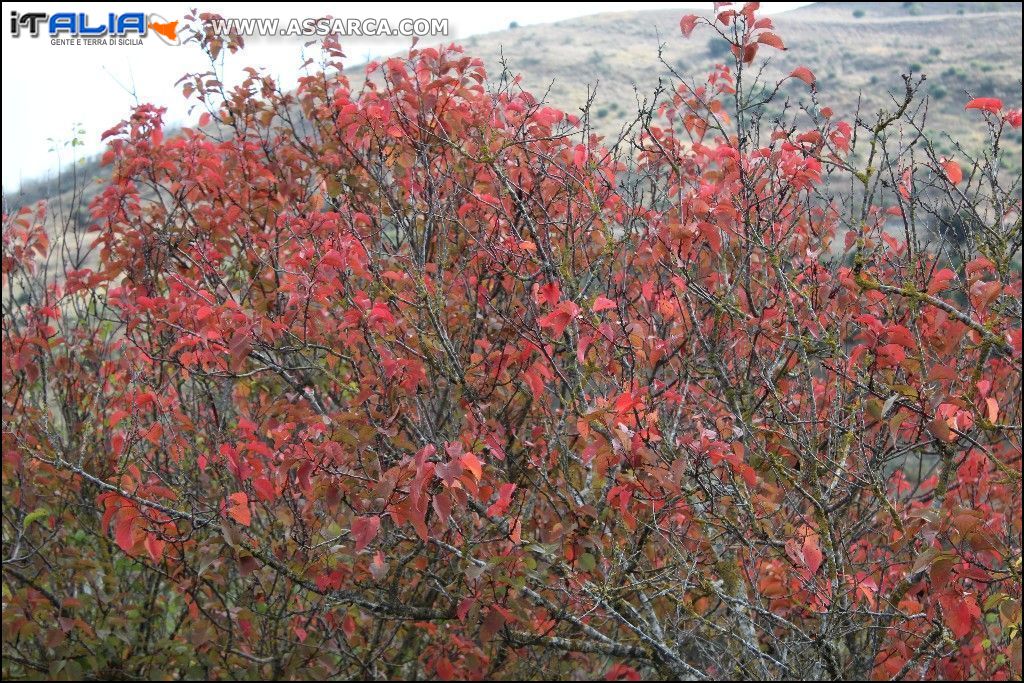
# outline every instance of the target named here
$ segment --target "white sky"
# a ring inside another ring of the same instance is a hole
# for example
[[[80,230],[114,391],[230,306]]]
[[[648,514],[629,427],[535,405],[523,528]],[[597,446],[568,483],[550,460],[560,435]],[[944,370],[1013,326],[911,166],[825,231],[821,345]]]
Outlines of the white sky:
[[[2,2],[2,176],[4,191],[16,189],[22,181],[47,175],[72,160],[71,151],[65,144],[79,125],[85,132],[78,155],[92,156],[102,151],[100,133],[127,116],[137,94],[139,100],[167,107],[166,123],[171,126],[195,120],[198,114],[190,115],[176,82],[183,74],[204,69],[203,57],[195,47],[170,47],[151,34],[139,46],[54,46],[46,35],[11,37],[10,12],[57,11],[85,12],[98,22],[110,12],[142,11],[159,15],[170,21],[182,18],[190,6],[230,17],[292,17],[386,18],[394,24],[401,18],[448,18],[451,32],[444,42],[460,42],[473,35],[507,29],[512,20],[523,26],[606,12],[699,7],[710,8],[711,3],[629,2],[547,3],[512,2],[490,3],[411,2],[323,3],[199,3],[194,0],[186,4],[165,2],[135,3],[86,3],[66,4]],[[229,63],[229,67],[266,66],[282,85],[291,86],[298,71],[301,43],[292,38],[249,40],[244,51]],[[352,65],[400,51],[408,46],[409,38],[351,38],[341,42]],[[766,2],[761,5],[767,14],[809,4],[796,2]]]

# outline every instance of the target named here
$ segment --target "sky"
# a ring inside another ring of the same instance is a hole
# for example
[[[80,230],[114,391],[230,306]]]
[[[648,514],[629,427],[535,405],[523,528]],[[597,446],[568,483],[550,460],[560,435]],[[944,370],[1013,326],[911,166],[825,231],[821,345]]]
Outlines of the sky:
[[[51,11],[46,3],[3,2],[2,55],[2,176],[4,192],[15,191],[22,182],[48,176],[77,158],[95,156],[102,151],[100,133],[126,117],[137,101],[168,107],[165,122],[170,126],[194,123],[199,112],[189,112],[176,81],[185,73],[204,70],[203,56],[195,46],[173,46],[162,43],[152,32],[138,45],[53,45],[44,30],[39,37],[12,36],[11,13]],[[211,3],[198,8],[232,18],[314,18],[328,15],[349,19],[385,18],[392,24],[403,18],[449,19],[449,35],[435,42],[460,42],[471,36],[507,29],[512,21],[523,27],[605,12],[681,8],[708,8],[713,3],[629,2],[549,3],[508,2],[494,3],[400,2],[378,3]],[[244,52],[227,63],[228,82],[243,66],[265,66],[283,85],[293,83],[301,63],[302,39],[278,37],[248,40]],[[91,26],[103,21],[111,13],[145,12],[173,22],[199,3],[84,3],[56,5],[59,11],[87,13]],[[410,38],[344,38],[341,42],[352,65],[407,49]],[[761,9],[769,14],[809,4],[796,2],[765,2]],[[81,145],[68,144],[77,137]]]

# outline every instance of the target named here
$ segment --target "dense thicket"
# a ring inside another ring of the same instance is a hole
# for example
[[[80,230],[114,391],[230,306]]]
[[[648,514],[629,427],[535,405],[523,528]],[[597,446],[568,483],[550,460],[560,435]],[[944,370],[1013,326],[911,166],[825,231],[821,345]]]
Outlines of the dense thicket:
[[[205,109],[200,126],[165,138],[161,110],[144,104],[107,133],[112,178],[92,206],[92,250],[69,249],[40,209],[3,217],[3,676],[278,678],[1019,678],[1021,673],[1021,184],[999,172],[1001,157],[1022,153],[1002,136],[1022,115],[991,98],[971,99],[964,114],[989,132],[987,148],[940,159],[923,130],[926,107],[910,79],[889,110],[841,119],[820,102],[810,70],[775,75],[762,59],[784,43],[751,4],[681,21],[682,34],[714,31],[731,44],[732,58],[699,83],[680,76],[645,103],[619,140],[599,139],[582,117],[554,110],[506,78],[490,87],[480,61],[455,48],[422,48],[373,66],[358,90],[342,75],[340,46],[325,40],[323,67],[287,91],[257,70],[228,90],[215,70],[185,79],[185,93]],[[215,64],[241,41],[200,31],[194,37]],[[951,217],[961,217],[956,240],[943,238]]]

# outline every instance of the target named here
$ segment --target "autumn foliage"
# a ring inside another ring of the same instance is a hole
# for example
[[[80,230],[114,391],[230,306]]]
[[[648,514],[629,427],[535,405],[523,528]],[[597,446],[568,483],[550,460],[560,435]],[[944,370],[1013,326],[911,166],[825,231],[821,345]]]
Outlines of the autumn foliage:
[[[424,48],[370,67],[357,88],[341,73],[343,53],[334,38],[294,89],[253,70],[232,89],[213,71],[182,80],[201,112],[200,127],[165,133],[161,110],[144,104],[106,133],[111,177],[92,204],[91,250],[73,255],[45,228],[44,206],[3,217],[3,677],[414,678],[1018,678],[1021,674],[1021,184],[999,162],[1022,151],[1003,132],[1021,126],[1021,112],[985,96],[967,102],[964,114],[988,133],[986,148],[940,158],[921,128],[926,106],[909,77],[890,110],[839,117],[820,101],[813,72],[760,67],[784,42],[753,4],[717,3],[716,16],[682,18],[681,33],[718,32],[735,57],[698,83],[679,75],[618,139],[601,139],[581,117],[550,108],[508,78],[490,85],[481,62],[456,48]],[[200,30],[191,37],[215,63],[242,41]],[[935,237],[951,215],[974,227],[958,244]]]

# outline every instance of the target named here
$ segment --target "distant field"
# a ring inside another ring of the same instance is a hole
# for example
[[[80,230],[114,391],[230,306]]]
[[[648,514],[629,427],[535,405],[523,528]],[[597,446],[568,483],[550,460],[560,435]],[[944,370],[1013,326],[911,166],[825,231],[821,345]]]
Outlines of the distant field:
[[[843,115],[851,113],[861,97],[863,109],[869,113],[888,102],[888,92],[902,87],[901,73],[926,74],[926,91],[930,96],[929,129],[947,132],[966,143],[980,138],[982,127],[966,127],[972,119],[963,116],[963,106],[970,95],[1000,97],[1008,103],[1019,104],[1021,96],[1021,5],[1017,3],[820,3],[772,17],[790,51],[774,54],[767,75],[785,75],[798,65],[806,65],[817,75],[821,99]],[[657,60],[658,43],[665,43],[664,58],[681,74],[703,75],[716,61],[722,61],[723,41],[706,30],[697,30],[690,39],[683,39],[677,26],[680,17],[687,9],[597,15],[548,25],[525,27],[468,39],[467,50],[484,58],[492,72],[500,68],[498,54],[503,53],[511,70],[522,74],[524,87],[536,93],[551,87],[550,100],[569,111],[576,110],[587,97],[587,86],[599,85],[593,114],[598,127],[609,134],[636,112],[634,86],[641,95],[649,93],[668,70]],[[793,95],[803,94],[797,84],[793,84]]]

